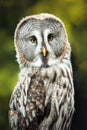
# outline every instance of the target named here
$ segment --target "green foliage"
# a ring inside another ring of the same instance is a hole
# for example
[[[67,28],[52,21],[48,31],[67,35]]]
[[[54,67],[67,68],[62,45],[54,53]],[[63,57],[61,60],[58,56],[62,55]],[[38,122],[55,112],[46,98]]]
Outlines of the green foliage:
[[[15,59],[15,55],[14,57],[15,53],[13,43],[13,41],[11,37],[9,36],[5,30],[1,30],[0,33],[1,38],[0,39],[1,46],[0,47],[1,51],[0,52],[0,95],[4,96],[9,94],[10,92],[11,94],[12,86],[15,85],[15,80],[18,79],[14,76],[16,75],[18,70],[17,68],[18,66],[16,64]]]
[[[82,102],[82,98],[83,98],[87,99],[87,79],[86,81],[87,75],[87,26],[87,4],[86,0],[49,0],[51,1],[43,0],[18,0],[20,1],[12,0],[0,0],[0,50],[0,129],[7,130],[8,126],[7,116],[8,104],[10,96],[17,81],[17,75],[19,71],[19,69],[15,56],[15,50],[13,42],[14,32],[17,24],[21,18],[26,16],[27,15],[40,13],[45,12],[51,13],[61,18],[65,24],[69,38],[69,42],[71,43],[72,48],[73,64],[73,68],[75,76],[74,78],[75,80],[75,87],[77,96]],[[81,108],[82,104],[79,100],[79,105],[76,107],[80,106]],[[82,130],[82,129],[86,130],[87,128],[83,127],[84,128],[78,128]],[[80,109],[84,111],[85,112],[84,108]],[[80,125],[80,123],[79,118],[78,121]],[[84,119],[82,114],[81,117]],[[76,130],[78,130],[77,128],[76,126]]]
[[[7,128],[8,130],[8,118],[7,120],[8,115],[7,111],[8,109],[9,99],[14,86],[16,84],[17,80],[18,66],[16,62],[15,61],[15,53],[13,44],[13,40],[12,37],[10,37],[7,31],[8,30],[0,30],[0,129],[6,130]]]

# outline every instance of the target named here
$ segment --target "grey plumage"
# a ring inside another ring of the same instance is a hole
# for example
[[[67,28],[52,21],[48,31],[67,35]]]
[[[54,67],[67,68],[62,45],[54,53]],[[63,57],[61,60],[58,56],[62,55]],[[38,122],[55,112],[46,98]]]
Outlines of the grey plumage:
[[[18,82],[12,94],[9,104],[9,123],[12,130],[70,130],[70,127],[72,118],[74,111],[74,92],[72,72],[72,68],[70,59],[71,53],[71,49],[63,22],[58,18],[52,15],[48,14],[41,14],[37,15],[29,16],[21,20],[16,29],[14,38],[17,60],[20,66],[20,70]]]

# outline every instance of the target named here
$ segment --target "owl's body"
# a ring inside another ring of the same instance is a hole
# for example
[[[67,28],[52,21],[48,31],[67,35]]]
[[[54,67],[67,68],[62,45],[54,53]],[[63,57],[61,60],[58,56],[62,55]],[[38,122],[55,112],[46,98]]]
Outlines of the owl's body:
[[[17,57],[20,67],[21,71],[20,69],[19,79],[11,97],[9,105],[9,118],[10,126],[12,130],[70,130],[71,121],[74,111],[74,92],[73,83],[72,72],[72,68],[70,60],[71,50],[63,23],[57,18],[55,16],[48,14],[41,14],[39,15],[31,16],[27,17],[20,22],[17,27],[15,34],[15,45],[17,53]]]

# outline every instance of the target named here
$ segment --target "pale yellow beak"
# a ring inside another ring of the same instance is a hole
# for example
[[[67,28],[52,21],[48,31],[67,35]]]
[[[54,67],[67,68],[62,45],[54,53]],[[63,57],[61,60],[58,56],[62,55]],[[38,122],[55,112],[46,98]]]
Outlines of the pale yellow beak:
[[[45,58],[47,54],[47,53],[46,49],[47,48],[43,47],[42,53]]]

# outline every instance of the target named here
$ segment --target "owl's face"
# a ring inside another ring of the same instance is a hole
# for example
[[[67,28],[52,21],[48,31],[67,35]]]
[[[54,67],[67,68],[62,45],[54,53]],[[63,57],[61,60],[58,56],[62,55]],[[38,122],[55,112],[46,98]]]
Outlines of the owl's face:
[[[67,40],[66,32],[64,26],[61,21],[52,15],[45,14],[42,14],[34,16],[30,17],[27,17],[20,22],[16,30],[15,37],[15,41],[17,48],[18,46],[18,50],[17,52],[22,54],[18,54],[18,55],[22,55],[17,58],[24,57],[22,58],[27,60],[25,61],[29,61],[29,65],[35,66],[38,67],[45,67],[45,68],[50,66],[56,64],[61,56],[64,52],[64,50]]]

